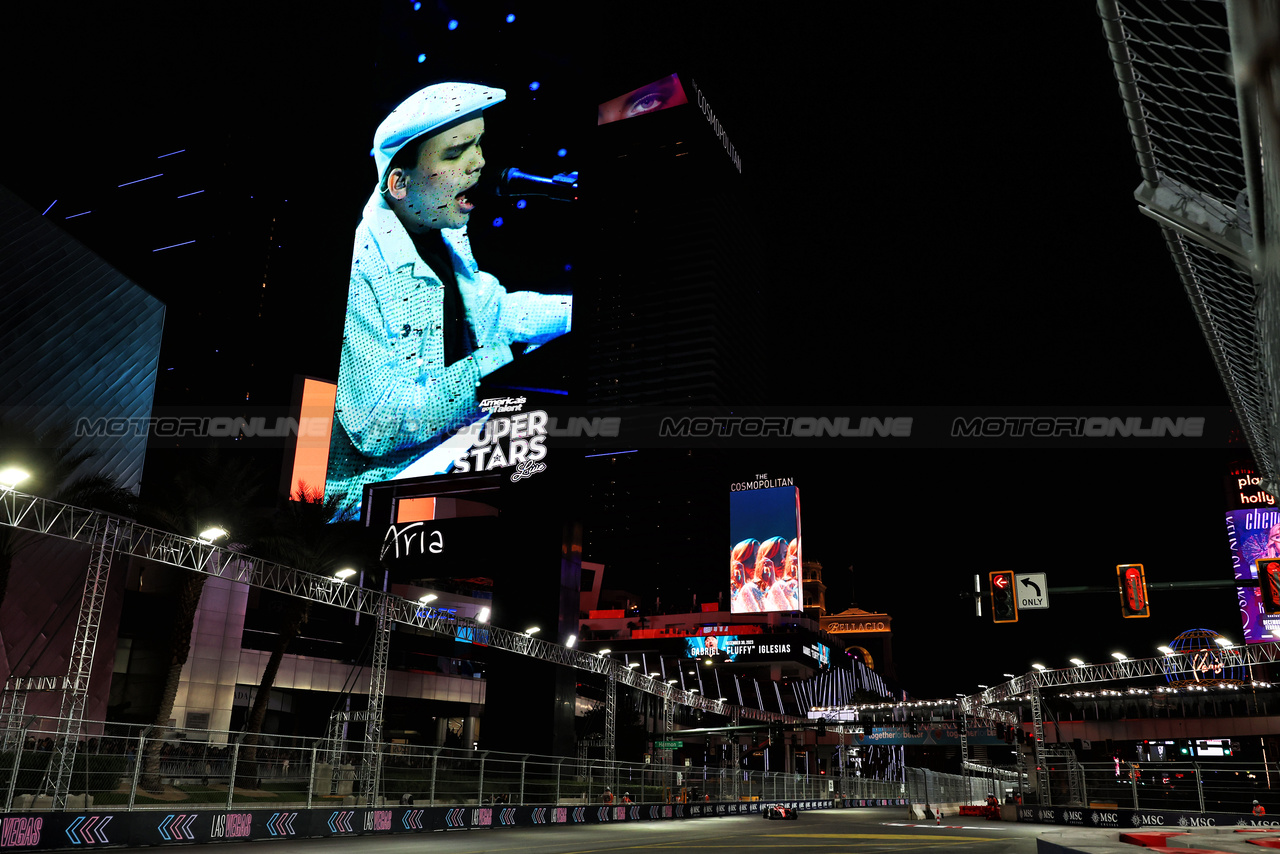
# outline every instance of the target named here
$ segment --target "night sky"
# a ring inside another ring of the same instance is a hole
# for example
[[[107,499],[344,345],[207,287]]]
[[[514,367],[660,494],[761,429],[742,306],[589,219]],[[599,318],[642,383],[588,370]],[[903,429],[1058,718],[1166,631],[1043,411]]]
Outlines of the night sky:
[[[754,330],[769,353],[756,404],[866,407],[872,416],[896,407],[1060,407],[1084,416],[1089,406],[1166,407],[1170,416],[1225,408],[1228,400],[1155,224],[1141,216],[1131,194],[1140,181],[1099,21],[1091,5],[835,4],[764,9],[732,3],[563,5],[424,2],[416,14],[400,1],[385,8],[396,34],[375,37],[376,13],[309,6],[128,4],[69,12],[51,4],[27,4],[5,50],[8,112],[0,178],[38,210],[102,213],[61,222],[72,233],[169,303],[158,403],[193,405],[243,399],[286,402],[293,373],[335,376],[351,231],[369,189],[368,134],[424,51],[428,70],[454,62],[469,76],[502,83],[542,79],[548,111],[581,102],[584,111],[552,135],[507,124],[509,156],[570,147],[569,167],[589,169],[593,100],[677,71],[697,80],[743,160],[740,197],[758,213],[760,263],[771,303]],[[849,604],[893,615],[896,666],[903,686],[917,696],[951,696],[1029,669],[1032,661],[1063,667],[1071,655],[1102,662],[1115,649],[1140,658],[1184,629],[1205,626],[1240,640],[1233,592],[1156,592],[1149,620],[1120,620],[1118,595],[1051,595],[1051,609],[998,627],[959,597],[976,574],[1004,568],[1048,572],[1050,585],[1110,584],[1117,563],[1144,562],[1151,582],[1230,577],[1221,477],[1244,449],[889,449],[875,445],[796,453],[778,447],[743,453],[738,472],[793,476],[802,493],[806,558],[823,562],[831,611]],[[180,175],[209,178],[202,207],[136,208],[118,192],[166,151],[192,152]],[[590,234],[586,215],[530,207],[536,218],[518,240],[544,239],[553,225]],[[272,285],[259,323],[253,281],[266,238],[288,244],[271,256]],[[671,193],[670,227],[676,229],[699,187]],[[512,116],[532,109],[527,93],[512,92]],[[186,255],[155,248],[198,237]],[[211,354],[231,329],[238,350]],[[558,265],[565,253],[550,252],[530,264]]]

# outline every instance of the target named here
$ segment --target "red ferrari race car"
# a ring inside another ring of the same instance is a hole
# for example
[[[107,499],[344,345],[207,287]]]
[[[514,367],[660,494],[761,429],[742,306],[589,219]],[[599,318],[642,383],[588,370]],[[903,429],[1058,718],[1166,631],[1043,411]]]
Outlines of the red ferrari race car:
[[[762,811],[762,815],[766,820],[775,819],[781,819],[798,820],[798,811],[793,808],[779,804],[772,804],[765,807]]]

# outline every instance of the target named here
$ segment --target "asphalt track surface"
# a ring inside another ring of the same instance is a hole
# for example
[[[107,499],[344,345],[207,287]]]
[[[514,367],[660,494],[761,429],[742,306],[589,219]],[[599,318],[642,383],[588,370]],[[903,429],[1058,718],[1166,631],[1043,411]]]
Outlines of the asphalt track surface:
[[[668,852],[722,854],[775,852],[880,854],[884,852],[954,851],[972,854],[1032,854],[1036,851],[1035,838],[1042,832],[1060,830],[1051,826],[974,819],[944,818],[942,826],[907,819],[905,808],[891,808],[803,811],[797,821],[767,821],[758,816],[744,816],[573,826],[561,828],[517,828],[428,832],[418,834],[272,841],[264,843],[270,854],[345,852],[360,854],[597,854],[636,852]],[[206,854],[217,854],[217,847],[204,848]],[[241,843],[228,843],[233,854]]]

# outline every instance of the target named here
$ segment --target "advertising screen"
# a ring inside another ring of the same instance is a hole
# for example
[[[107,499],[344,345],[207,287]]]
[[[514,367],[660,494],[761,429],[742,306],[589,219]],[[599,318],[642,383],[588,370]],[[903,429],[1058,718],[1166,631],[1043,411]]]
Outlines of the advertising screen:
[[[343,517],[358,518],[364,485],[403,478],[506,469],[522,478],[542,470],[548,417],[539,399],[563,400],[565,349],[556,342],[571,328],[575,198],[547,190],[585,155],[584,131],[568,117],[590,108],[570,82],[577,76],[571,62],[548,62],[543,19],[524,22],[505,43],[501,65],[479,62],[495,33],[480,27],[445,26],[439,14],[415,13],[389,5],[384,30],[395,35],[382,45],[368,101],[352,108],[364,142],[351,146],[349,163],[334,166],[349,178],[353,231],[342,338],[334,413],[325,494],[343,499]]]
[[[801,610],[803,601],[801,565],[800,506],[798,489],[792,485],[739,489],[753,484],[736,484],[730,496],[730,610],[735,613]]]
[[[743,659],[758,660],[802,660],[801,655],[813,659],[818,657],[814,648],[822,645],[813,643],[805,643],[798,636],[738,635],[709,635],[686,638],[686,658],[708,658],[720,661],[736,662]],[[808,661],[811,666],[816,662]]]
[[[1238,580],[1256,580],[1256,560],[1266,557],[1280,557],[1280,509],[1242,509],[1226,512],[1226,522],[1232,557],[1234,577]],[[1265,615],[1262,610],[1258,587],[1238,587],[1237,592],[1244,634],[1246,643],[1280,640],[1280,615]]]
[[[687,104],[688,99],[677,74],[671,74],[598,105],[598,124],[605,124]]]

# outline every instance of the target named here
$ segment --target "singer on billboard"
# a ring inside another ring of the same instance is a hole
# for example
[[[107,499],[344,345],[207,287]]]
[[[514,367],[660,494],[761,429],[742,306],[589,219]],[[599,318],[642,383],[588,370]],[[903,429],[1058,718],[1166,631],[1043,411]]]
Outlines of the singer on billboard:
[[[407,98],[384,120],[375,133],[373,156],[379,179],[355,235],[326,492],[344,496],[347,515],[358,516],[363,485],[401,476],[444,473],[472,442],[467,428],[484,417],[477,405],[476,390],[482,378],[512,361],[512,343],[542,344],[570,331],[571,296],[506,291],[493,276],[478,269],[466,231],[483,167],[484,110],[504,100],[504,90],[455,82],[432,85]]]

